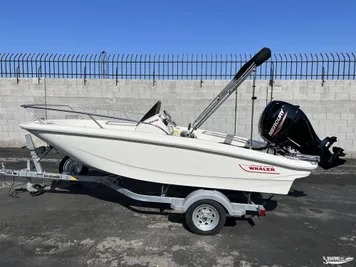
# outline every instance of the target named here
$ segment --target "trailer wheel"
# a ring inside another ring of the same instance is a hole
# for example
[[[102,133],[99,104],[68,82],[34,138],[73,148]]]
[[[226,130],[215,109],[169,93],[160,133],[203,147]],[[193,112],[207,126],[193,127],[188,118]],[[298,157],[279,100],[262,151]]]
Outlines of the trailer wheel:
[[[33,196],[38,196],[44,193],[44,189],[41,185],[37,184],[33,185],[32,187],[38,191],[34,192],[30,192],[30,195]]]
[[[88,168],[85,166],[84,166],[78,162],[68,156],[65,156],[61,161],[59,165],[59,173],[67,172],[73,174],[80,175],[84,175],[88,173]]]
[[[191,205],[186,212],[185,216],[187,225],[190,229],[190,230],[196,234],[203,235],[214,235],[220,232],[223,227],[224,227],[226,219],[226,212],[224,207],[219,203],[213,200],[208,199],[204,199],[196,202]]]

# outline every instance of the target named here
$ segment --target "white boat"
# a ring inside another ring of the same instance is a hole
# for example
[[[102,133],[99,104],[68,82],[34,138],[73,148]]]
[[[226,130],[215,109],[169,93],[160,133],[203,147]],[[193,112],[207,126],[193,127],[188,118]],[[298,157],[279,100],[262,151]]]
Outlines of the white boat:
[[[339,148],[334,149],[334,155],[328,150],[336,138],[327,138],[322,141],[318,139],[304,113],[296,106],[280,101],[270,101],[260,118],[259,130],[266,143],[254,141],[249,142],[253,139],[200,129],[200,127],[255,69],[271,56],[270,49],[264,48],[242,67],[232,80],[193,123],[187,127],[177,126],[167,111],[160,112],[161,103],[157,102],[139,121],[63,109],[53,108],[49,105],[23,105],[26,110],[37,109],[54,110],[89,116],[89,120],[45,120],[38,117],[36,121],[20,124],[21,127],[71,158],[83,165],[117,175],[134,179],[164,184],[185,186],[278,194],[287,194],[295,179],[306,177],[319,165],[326,169],[344,163],[339,157],[343,155],[343,150]],[[297,125],[300,132],[292,130]],[[98,115],[102,119],[94,119]],[[291,149],[298,150],[295,154]]]
[[[306,177],[319,166],[326,169],[335,167],[345,162],[342,148],[335,147],[330,151],[332,144],[336,142],[336,137],[327,137],[322,140],[318,138],[306,116],[299,107],[282,101],[272,101],[266,106],[259,119],[259,133],[265,142],[252,141],[253,128],[249,138],[205,130],[200,127],[255,69],[271,57],[271,50],[264,48],[242,67],[230,82],[192,124],[185,127],[177,125],[167,111],[161,112],[161,101],[157,102],[139,121],[53,107],[53,105],[23,105],[37,120],[20,124],[21,127],[47,143],[47,147],[36,148],[30,134],[26,134],[26,145],[32,157],[27,161],[27,168],[18,170],[8,169],[2,164],[0,175],[18,179],[27,179],[26,189],[34,196],[43,194],[45,186],[35,183],[39,180],[82,182],[97,182],[117,191],[134,200],[169,204],[173,210],[185,213],[186,223],[190,230],[196,234],[209,235],[217,234],[224,226],[227,215],[235,217],[257,216],[261,217],[265,216],[266,210],[264,206],[271,198],[264,203],[254,203],[252,192],[278,194],[287,194],[295,179]],[[127,189],[124,178],[133,179],[161,184],[161,196],[150,192],[142,194]],[[61,151],[66,155],[62,160],[59,167],[59,173],[45,172],[41,165],[41,160],[54,148]],[[77,119],[51,120],[37,117],[32,109],[66,112],[87,116],[91,119]],[[187,186],[190,192],[179,196],[168,190],[170,185]],[[237,202],[227,193],[237,191],[246,196],[246,200]],[[107,175],[91,175],[85,173],[88,167],[104,171]],[[251,126],[253,125],[254,95],[253,89]]]

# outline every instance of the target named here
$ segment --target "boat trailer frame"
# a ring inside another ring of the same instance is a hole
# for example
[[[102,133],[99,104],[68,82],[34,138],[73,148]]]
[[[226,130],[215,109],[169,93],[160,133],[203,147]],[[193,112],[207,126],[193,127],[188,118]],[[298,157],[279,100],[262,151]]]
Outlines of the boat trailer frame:
[[[115,175],[99,176],[101,175],[77,175],[66,173],[54,173],[44,171],[41,165],[41,160],[54,148],[50,146],[36,148],[32,139],[31,134],[25,134],[26,146],[29,150],[31,156],[27,161],[27,168],[18,170],[10,169],[6,169],[3,163],[0,169],[0,175],[13,179],[13,181],[20,179],[27,179],[26,190],[33,196],[41,195],[45,188],[39,184],[32,182],[32,179],[46,180],[50,180],[54,182],[62,181],[79,182],[95,182],[106,186],[122,194],[131,199],[138,201],[155,203],[170,204],[171,209],[178,212],[185,213],[197,202],[201,203],[207,200],[215,202],[221,205],[225,210],[227,215],[234,217],[243,217],[247,215],[263,217],[265,213],[264,205],[256,204],[251,200],[250,195],[246,196],[247,200],[246,203],[239,203],[231,202],[226,195],[221,192],[216,190],[198,189],[190,193],[185,197],[175,197],[167,196],[168,188],[172,185],[162,185],[161,190],[161,195],[148,195],[136,193],[119,184],[123,177]],[[222,227],[219,229],[205,231],[197,229],[190,229],[197,234],[210,235],[218,233]]]

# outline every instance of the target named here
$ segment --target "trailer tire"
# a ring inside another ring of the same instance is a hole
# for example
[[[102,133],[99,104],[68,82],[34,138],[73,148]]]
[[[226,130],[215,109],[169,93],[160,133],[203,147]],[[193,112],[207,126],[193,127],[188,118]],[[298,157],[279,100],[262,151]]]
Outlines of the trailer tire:
[[[38,196],[44,193],[44,189],[41,185],[37,184],[33,185],[32,187],[38,191],[34,192],[30,192],[30,195],[33,196]]]
[[[61,161],[59,165],[59,173],[63,173],[63,172],[66,167],[66,166],[70,161],[75,162],[75,161],[68,156],[65,156]],[[79,173],[74,173],[72,174],[80,175],[84,175],[88,173],[88,168],[85,166],[81,165],[81,167],[79,171],[76,171]],[[79,164],[78,162],[77,164]]]
[[[185,214],[186,220],[187,225],[192,232],[199,235],[215,235],[221,231],[225,224],[226,220],[226,211],[224,207],[218,202],[210,199],[203,199],[193,203],[187,210]]]

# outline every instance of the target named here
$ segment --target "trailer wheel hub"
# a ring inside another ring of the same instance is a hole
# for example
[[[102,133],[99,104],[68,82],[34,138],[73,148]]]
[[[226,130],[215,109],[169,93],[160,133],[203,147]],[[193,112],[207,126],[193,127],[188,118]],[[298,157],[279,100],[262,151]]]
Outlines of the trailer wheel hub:
[[[209,231],[217,226],[219,222],[219,214],[217,210],[212,206],[207,204],[202,204],[195,209],[193,213],[193,222],[196,227],[201,230],[205,231]]]

